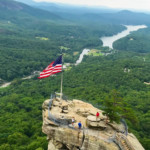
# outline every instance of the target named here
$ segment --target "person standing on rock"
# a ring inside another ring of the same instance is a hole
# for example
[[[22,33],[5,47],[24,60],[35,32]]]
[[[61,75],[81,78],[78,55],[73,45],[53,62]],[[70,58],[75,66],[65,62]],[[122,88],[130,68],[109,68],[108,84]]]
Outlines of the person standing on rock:
[[[78,124],[79,131],[80,129],[81,131],[82,125],[81,120]]]
[[[72,125],[74,128],[75,119],[76,118],[72,117]]]
[[[100,113],[98,111],[96,114],[96,121],[97,121],[100,115]]]

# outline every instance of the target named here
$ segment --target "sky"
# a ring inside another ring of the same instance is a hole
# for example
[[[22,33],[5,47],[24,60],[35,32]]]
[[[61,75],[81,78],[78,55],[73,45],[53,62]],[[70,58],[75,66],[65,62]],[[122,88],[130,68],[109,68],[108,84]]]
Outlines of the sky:
[[[35,0],[33,1],[40,2],[55,2],[64,3],[76,5],[93,6],[103,6],[113,8],[117,8],[130,9],[134,9],[141,10],[150,11],[150,0]]]

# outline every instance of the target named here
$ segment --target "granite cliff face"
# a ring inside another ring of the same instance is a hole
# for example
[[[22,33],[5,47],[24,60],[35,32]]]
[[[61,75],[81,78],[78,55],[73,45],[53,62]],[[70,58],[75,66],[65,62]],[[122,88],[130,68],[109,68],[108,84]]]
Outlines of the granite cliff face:
[[[92,106],[92,105],[79,100],[68,101],[60,100],[59,98],[55,98],[50,100],[46,100],[43,104],[43,124],[42,129],[43,133],[47,134],[47,140],[49,141],[48,146],[48,150],[121,150],[144,150],[144,149],[137,139],[132,133],[128,133],[125,123],[118,124],[114,123],[110,123],[107,117],[102,115],[102,111]],[[78,122],[81,121],[82,125],[82,129],[78,129]],[[95,113],[100,112],[100,117],[96,119]],[[75,119],[75,123],[72,125],[72,117],[76,118]]]

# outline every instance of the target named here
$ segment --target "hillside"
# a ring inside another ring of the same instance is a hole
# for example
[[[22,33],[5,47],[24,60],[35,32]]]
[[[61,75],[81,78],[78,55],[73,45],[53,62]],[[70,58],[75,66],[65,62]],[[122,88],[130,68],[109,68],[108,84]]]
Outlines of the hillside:
[[[142,53],[149,53],[150,51],[150,43],[149,45],[150,37],[150,27],[147,27],[149,28],[142,30],[137,31],[139,32],[134,32],[131,34],[123,38],[118,40],[113,43],[114,48],[119,50],[132,51]]]
[[[150,26],[150,14],[136,12],[125,10],[121,10],[121,11],[116,9],[116,10],[105,8],[94,8],[78,7],[63,5],[45,3],[45,5],[43,4],[39,5],[39,8],[55,13],[66,19],[74,21],[80,20],[83,23],[88,23],[92,21],[92,22],[97,23],[110,23],[114,24],[137,25],[144,24]]]
[[[30,1],[31,2],[26,1],[26,3],[31,4],[32,2],[32,6],[39,8],[43,10],[50,11],[48,12],[54,13],[68,20],[76,21],[80,20],[80,22],[85,23],[95,22],[98,23],[109,23],[118,24],[135,25],[144,24],[149,26],[150,24],[150,14],[139,12],[135,12],[127,10],[121,10],[121,11],[117,9],[112,9],[105,7],[95,7],[77,6],[64,4],[51,2],[51,3],[42,2],[38,3]],[[23,0],[19,0],[17,1],[24,2],[24,0]]]
[[[56,20],[60,19],[60,17],[52,13],[42,10],[38,9],[39,8],[34,8],[22,3],[11,0],[1,0],[0,3],[0,20],[12,21],[13,23],[17,23],[18,21],[22,21],[26,19],[26,21],[30,21],[31,20],[27,20],[27,18],[32,17],[32,19],[49,19]]]
[[[108,13],[106,12],[104,13],[105,12],[99,13],[86,13],[80,16],[80,20],[81,19],[84,21],[91,20],[92,22],[96,22],[96,23],[100,22],[107,23],[119,24],[132,25],[136,25],[145,24],[149,26],[150,24],[150,20],[149,22],[150,15],[148,14],[141,13],[137,13],[129,11],[125,11],[127,10],[123,11],[115,12]]]
[[[114,23],[115,22],[120,22],[121,24],[132,25],[130,24],[135,25],[143,24],[150,25],[150,19],[149,21],[150,16],[149,14],[141,13],[131,12],[133,11],[122,10],[122,11],[112,14],[112,13],[107,15],[106,19]]]
[[[121,31],[125,28],[120,25],[104,24],[100,24],[94,25],[94,28],[91,28],[88,24],[83,25],[79,22],[72,22],[68,20],[63,19],[59,20],[60,17],[49,12],[35,8],[29,6],[24,4],[8,0],[4,1],[2,0],[0,3],[1,10],[0,17],[0,35],[1,45],[0,43],[1,59],[0,68],[2,68],[4,62],[6,67],[0,73],[0,78],[9,81],[15,78],[30,75],[33,71],[42,69],[46,66],[47,62],[52,61],[52,58],[60,53],[60,46],[67,47],[68,51],[64,50],[66,62],[75,62],[83,48],[102,46],[102,43],[99,39],[100,36],[107,35],[112,35]],[[77,51],[77,56],[72,54]],[[11,64],[8,62],[11,60]]]

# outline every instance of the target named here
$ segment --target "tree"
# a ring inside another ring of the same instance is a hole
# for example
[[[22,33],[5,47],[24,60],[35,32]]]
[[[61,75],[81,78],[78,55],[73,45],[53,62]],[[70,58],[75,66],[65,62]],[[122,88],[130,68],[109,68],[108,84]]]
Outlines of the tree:
[[[114,121],[119,122],[121,118],[122,106],[122,102],[124,100],[120,97],[119,92],[118,92],[115,90],[113,90],[110,94],[110,95],[105,98],[104,101],[104,112],[105,110],[104,114],[106,114],[109,118],[112,123]]]
[[[106,114],[109,118],[111,122],[115,121],[119,123],[120,119],[123,118],[130,120],[132,122],[137,123],[138,121],[137,117],[135,116],[134,112],[129,106],[120,95],[120,93],[115,90],[113,90],[110,94],[110,95],[105,98],[104,103],[104,112],[105,110],[104,114]]]

